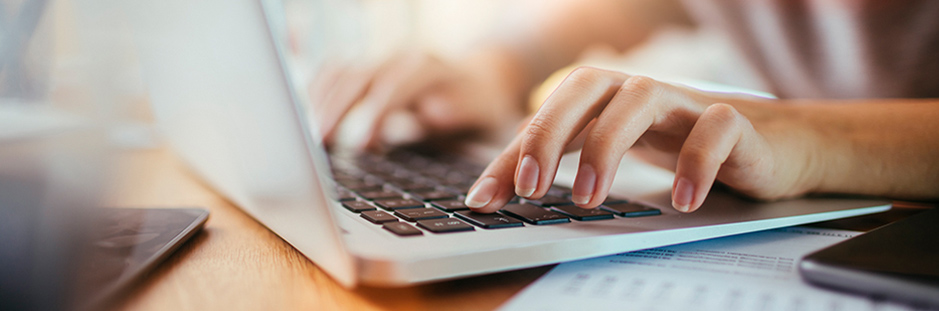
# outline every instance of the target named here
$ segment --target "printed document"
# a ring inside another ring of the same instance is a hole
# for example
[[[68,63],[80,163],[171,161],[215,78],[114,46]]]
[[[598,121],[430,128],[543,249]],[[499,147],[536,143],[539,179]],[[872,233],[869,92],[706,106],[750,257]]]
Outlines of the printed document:
[[[913,310],[907,306],[815,287],[801,280],[797,268],[798,260],[805,255],[857,235],[862,232],[804,227],[791,227],[620,254],[604,257],[561,264],[524,290],[501,308],[505,311],[520,310],[775,310],[783,311],[809,310]]]

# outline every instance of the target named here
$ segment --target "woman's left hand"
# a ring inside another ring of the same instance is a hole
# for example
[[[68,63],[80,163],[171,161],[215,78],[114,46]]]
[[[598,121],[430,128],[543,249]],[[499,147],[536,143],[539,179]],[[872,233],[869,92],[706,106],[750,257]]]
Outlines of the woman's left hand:
[[[553,182],[561,156],[569,148],[583,148],[574,184],[572,200],[580,207],[592,208],[601,204],[607,196],[620,160],[629,148],[640,145],[677,155],[672,194],[674,208],[682,212],[691,212],[700,207],[716,179],[743,194],[760,199],[774,199],[801,195],[811,190],[817,182],[814,173],[816,153],[823,151],[808,128],[799,122],[798,115],[784,105],[776,105],[760,99],[701,91],[657,81],[650,78],[586,67],[581,67],[572,72],[545,102],[527,126],[487,168],[471,189],[465,203],[475,211],[489,213],[499,209],[515,196],[536,199],[545,195]]]

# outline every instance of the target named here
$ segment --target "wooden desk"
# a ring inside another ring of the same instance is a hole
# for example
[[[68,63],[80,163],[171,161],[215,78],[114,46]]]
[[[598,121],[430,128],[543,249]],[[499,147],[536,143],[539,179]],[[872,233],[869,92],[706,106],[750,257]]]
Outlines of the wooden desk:
[[[176,207],[197,206],[209,209],[211,213],[205,229],[130,291],[118,304],[118,309],[127,310],[492,310],[551,268],[543,267],[399,289],[370,288],[344,289],[292,247],[205,185],[166,150],[129,151],[119,159],[114,191],[107,200],[110,206],[133,207]]]

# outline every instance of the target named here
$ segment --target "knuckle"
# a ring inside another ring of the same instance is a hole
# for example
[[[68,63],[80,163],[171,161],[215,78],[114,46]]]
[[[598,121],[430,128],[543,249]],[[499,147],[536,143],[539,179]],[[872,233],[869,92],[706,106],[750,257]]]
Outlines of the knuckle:
[[[571,71],[568,77],[574,81],[594,81],[598,80],[601,76],[601,70],[597,68],[586,66],[580,66]]]
[[[536,137],[544,135],[550,132],[554,127],[555,129],[557,122],[551,117],[544,114],[537,116],[530,121],[525,131],[525,135],[531,137]]]
[[[654,93],[660,89],[661,83],[649,77],[638,75],[634,75],[625,80],[621,86],[621,92],[625,92],[643,96],[647,96]]]
[[[607,88],[609,85],[614,83],[615,76],[612,72],[588,66],[581,66],[572,71],[565,80],[564,85],[581,90],[594,90],[598,88]]]
[[[716,103],[707,107],[702,117],[706,117],[706,121],[713,123],[718,127],[730,129],[734,131],[746,131],[752,129],[752,125],[748,119],[737,111],[733,106],[725,103]]]
[[[611,154],[619,151],[621,144],[619,137],[608,128],[597,126],[588,133],[585,139],[584,147],[590,149],[591,152],[604,155]]]
[[[531,150],[545,144],[552,136],[552,134],[557,127],[557,121],[551,116],[540,114],[531,120],[524,132],[525,135],[522,146],[526,150]]]
[[[739,115],[734,107],[728,104],[722,103],[716,103],[708,106],[705,112],[709,117],[711,119],[717,122],[721,122],[732,123],[739,121],[738,118]]]
[[[581,159],[590,163],[597,169],[601,170],[618,167],[620,161],[632,145],[632,143],[625,134],[621,126],[609,124],[611,125],[597,125],[586,134]]]

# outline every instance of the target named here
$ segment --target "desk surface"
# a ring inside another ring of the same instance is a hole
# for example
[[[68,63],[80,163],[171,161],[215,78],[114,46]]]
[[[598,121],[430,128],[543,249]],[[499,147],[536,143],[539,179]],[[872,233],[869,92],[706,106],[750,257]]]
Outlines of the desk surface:
[[[107,200],[109,206],[132,207],[180,207],[195,206],[207,208],[211,214],[204,231],[196,236],[130,291],[118,305],[121,310],[403,310],[485,310],[494,309],[551,268],[543,267],[399,289],[370,288],[346,289],[340,286],[288,244],[203,184],[166,150],[129,151],[119,159],[114,191]]]

